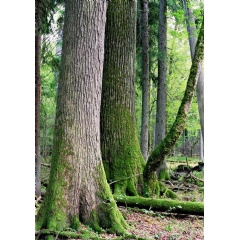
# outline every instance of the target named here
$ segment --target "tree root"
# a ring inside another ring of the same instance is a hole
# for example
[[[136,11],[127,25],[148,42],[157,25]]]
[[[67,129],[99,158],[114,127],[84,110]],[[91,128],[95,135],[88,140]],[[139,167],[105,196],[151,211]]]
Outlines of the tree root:
[[[160,199],[148,198],[140,197],[120,196],[114,196],[115,200],[117,201],[117,205],[129,206],[130,207],[147,208],[150,210],[154,210],[170,212],[187,214],[204,216],[204,204],[200,202],[189,202],[172,200]]]
[[[42,239],[39,237],[46,236],[57,236],[63,238],[72,238],[89,239],[93,239],[102,240],[105,238],[101,238],[94,236],[92,236],[92,233],[87,231],[82,231],[82,233],[79,233],[71,231],[66,231],[58,232],[47,229],[43,229],[39,231],[34,232],[36,233],[34,234],[39,238],[37,239]]]
[[[36,231],[35,233],[36,239],[43,239],[40,237],[47,236],[56,236],[64,239],[75,238],[85,239],[98,240],[103,240],[106,238],[101,238],[97,236],[93,236],[92,232],[84,230],[82,230],[82,233],[78,233],[70,231],[63,231],[59,233],[58,232],[47,229],[43,229],[39,231]],[[126,234],[122,237],[118,237],[114,240],[123,240],[130,239],[147,240],[146,238],[138,237],[135,235],[130,234]],[[55,239],[54,237],[53,239]]]

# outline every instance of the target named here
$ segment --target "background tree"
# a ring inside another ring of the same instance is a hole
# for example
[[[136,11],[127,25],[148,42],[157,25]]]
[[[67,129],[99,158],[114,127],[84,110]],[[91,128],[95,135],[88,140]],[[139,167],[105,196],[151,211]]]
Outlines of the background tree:
[[[40,67],[41,43],[42,21],[42,9],[43,11],[42,1],[36,1],[35,8],[35,195],[39,197],[41,194],[41,174],[40,143],[40,104],[41,86]]]
[[[135,77],[136,45],[136,1],[109,1],[108,5],[105,41],[105,53],[102,92],[101,115],[101,143],[102,157],[108,181],[115,182],[111,184],[114,194],[122,194],[137,195],[142,189],[142,173],[145,162],[141,153],[138,137],[136,131],[135,106]],[[123,179],[127,180],[119,181]]]
[[[193,60],[194,52],[195,54],[196,39],[196,35],[197,31],[195,21],[195,19],[193,15],[193,10],[188,7],[188,5],[185,0],[182,0],[183,7],[184,7],[186,23],[187,27],[188,35],[190,50],[191,59]],[[203,68],[201,72],[200,72],[196,90],[198,106],[199,113],[200,119],[201,131],[200,136],[202,133],[201,143],[200,145],[203,149],[204,129],[204,77]],[[203,158],[202,154],[199,154],[202,156],[199,158]],[[200,152],[202,152],[201,149],[200,147]]]
[[[142,113],[141,134],[141,140],[140,144],[142,155],[143,155],[145,160],[147,160],[148,156],[149,136],[149,85],[150,87],[149,80],[149,44],[148,23],[148,0],[141,0],[141,23],[142,53]]]
[[[70,226],[76,230],[79,226],[79,220],[89,225],[98,230],[102,227],[114,232],[122,233],[127,226],[125,221],[119,211],[114,200],[107,183],[101,158],[100,145],[100,137],[99,120],[103,66],[104,44],[104,35],[106,16],[106,1],[98,0],[85,1],[81,0],[71,0],[66,2],[63,36],[62,59],[61,72],[58,90],[56,118],[53,151],[49,184],[47,188],[46,197],[38,215],[38,228],[46,228],[52,230],[58,231]]]
[[[166,128],[166,116],[167,86],[167,80],[166,82],[167,74],[167,16],[166,18],[167,10],[167,0],[159,0],[159,16],[158,39],[158,55],[159,53],[158,62],[158,82],[157,99],[156,116],[155,139],[155,146],[158,146],[165,136]],[[170,178],[168,172],[166,162],[166,158],[158,170],[158,174],[159,178],[164,180]]]

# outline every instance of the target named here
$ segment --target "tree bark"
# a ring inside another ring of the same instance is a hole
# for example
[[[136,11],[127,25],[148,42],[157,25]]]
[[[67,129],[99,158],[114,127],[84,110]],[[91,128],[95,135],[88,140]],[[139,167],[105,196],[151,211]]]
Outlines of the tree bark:
[[[46,229],[58,231],[70,226],[71,228],[78,229],[79,225],[79,220],[95,229],[99,231],[102,227],[110,231],[119,233],[124,233],[127,225],[118,209],[106,180],[101,157],[100,144],[100,106],[103,68],[104,46],[104,38],[107,0],[92,0],[88,1],[80,0],[68,0],[65,6],[65,20],[63,34],[62,61],[58,91],[55,128],[53,148],[50,177],[45,200],[42,207],[39,211],[37,225],[37,229]]]
[[[154,194],[157,189],[157,185],[155,179],[155,172],[157,169],[163,162],[165,158],[170,152],[176,143],[182,132],[184,128],[186,120],[187,115],[189,111],[194,94],[198,78],[199,73],[201,69],[204,51],[204,20],[203,20],[200,31],[196,46],[195,53],[190,72],[185,92],[174,123],[166,137],[161,142],[152,153],[149,158],[143,173],[144,181],[144,193],[146,196],[150,196]]]
[[[166,126],[166,108],[167,92],[166,94],[167,88],[166,84],[167,70],[167,20],[166,16],[167,8],[167,0],[159,0],[159,18],[158,41],[158,55],[159,53],[158,62],[158,83],[157,98],[156,117],[155,140],[155,147],[163,140],[165,136]],[[164,162],[160,167],[157,172],[159,179],[165,180],[169,179],[169,174],[167,169],[166,160]]]
[[[140,145],[142,154],[143,155],[145,160],[147,161],[148,156],[149,136],[149,43],[148,22],[148,0],[141,0],[141,22],[142,50],[142,113],[141,134],[141,141]]]
[[[36,1],[35,8],[35,195],[39,197],[41,194],[41,168],[40,141],[40,107],[41,87],[40,67],[41,51],[41,37],[42,19],[41,21],[42,15],[42,5],[41,1]]]
[[[188,8],[185,0],[182,0],[185,13],[187,27],[190,50],[191,57],[192,61],[194,56],[195,51],[196,41],[196,27],[192,9],[190,9]],[[198,106],[200,121],[201,128],[203,140],[204,138],[204,76],[203,69],[202,69],[199,74],[196,90],[196,91]]]
[[[117,194],[122,194],[137,195],[142,187],[142,176],[138,173],[142,173],[145,162],[141,153],[138,138],[136,132],[135,103],[135,82],[136,38],[136,1],[109,1],[108,5],[107,14],[105,45],[105,54],[102,93],[101,118],[101,143],[102,157],[108,181],[110,182],[128,178],[128,180],[112,183],[113,192]]]

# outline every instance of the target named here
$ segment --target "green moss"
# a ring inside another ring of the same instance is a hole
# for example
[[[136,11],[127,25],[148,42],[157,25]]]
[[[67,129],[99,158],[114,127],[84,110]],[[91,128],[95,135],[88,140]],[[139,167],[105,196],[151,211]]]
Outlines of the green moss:
[[[136,127],[134,119],[132,115],[127,108],[121,106],[116,104],[111,108],[107,110],[111,120],[108,124],[107,136],[104,137],[108,139],[102,139],[102,142],[106,141],[108,143],[106,147],[103,142],[102,152],[102,157],[106,174],[108,181],[116,181],[113,185],[113,192],[119,195],[124,194],[136,196],[142,191],[142,174],[145,162],[141,153],[140,147],[136,133]],[[110,141],[106,140],[109,139]]]
[[[170,180],[170,175],[168,169],[161,169],[159,172],[158,179],[161,180]]]
[[[70,220],[67,214],[66,209],[67,206],[66,201],[64,198],[67,185],[66,178],[69,174],[71,170],[69,163],[64,160],[68,157],[73,155],[71,146],[62,140],[61,141],[63,132],[58,129],[56,132],[58,141],[54,143],[53,154],[51,165],[50,177],[45,199],[42,205],[36,218],[37,223],[36,224],[37,229],[44,229],[42,228],[53,230],[61,230],[65,227],[70,226]]]
[[[75,215],[75,216],[72,217],[71,222],[71,228],[75,230],[78,230],[80,226],[80,224],[79,217]]]

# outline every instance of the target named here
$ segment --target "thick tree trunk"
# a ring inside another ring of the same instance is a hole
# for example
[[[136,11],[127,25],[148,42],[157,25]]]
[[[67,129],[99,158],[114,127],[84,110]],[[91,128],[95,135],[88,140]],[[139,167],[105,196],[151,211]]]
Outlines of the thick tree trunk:
[[[79,220],[97,230],[101,227],[106,228],[110,231],[114,232],[123,233],[127,225],[116,205],[107,182],[101,158],[100,143],[100,108],[104,49],[104,35],[106,16],[106,0],[92,0],[88,1],[80,0],[70,0],[66,2],[65,11],[65,20],[63,33],[62,64],[58,92],[54,142],[49,183],[46,194],[46,198],[39,213],[37,227],[52,230],[61,230],[69,226],[75,229],[79,228]]]
[[[149,136],[149,43],[148,22],[148,0],[141,0],[141,22],[142,50],[142,113],[141,134],[141,141],[140,145],[142,154],[143,155],[145,160],[147,161],[148,156]]]
[[[179,213],[195,215],[204,215],[204,204],[200,202],[187,202],[174,200],[158,199],[151,198],[135,197],[122,196],[120,197],[115,196],[115,200],[117,201],[117,205],[122,206],[120,205],[131,207],[135,207],[154,210],[159,211],[166,211],[175,213]]]
[[[41,30],[42,24],[41,20],[42,10],[41,1],[36,1],[35,8],[35,195],[39,197],[41,194],[41,168],[40,141],[40,103],[41,87],[40,66],[41,44]]]
[[[195,55],[192,64],[185,92],[174,123],[169,132],[160,144],[156,148],[150,156],[148,160],[143,174],[144,178],[144,195],[148,196],[152,195],[159,190],[158,189],[157,184],[155,180],[155,172],[157,169],[163,162],[165,158],[170,152],[176,143],[182,132],[184,128],[186,120],[187,115],[189,111],[194,94],[196,86],[199,73],[201,69],[204,51],[204,20],[203,22],[200,31],[196,47]]]
[[[136,132],[135,105],[135,72],[136,48],[135,44],[136,34],[136,1],[109,1],[108,5],[107,14],[105,50],[104,68],[102,92],[101,119],[101,143],[102,157],[107,177],[109,182],[127,178],[128,180],[116,182],[112,185],[114,193],[136,195],[142,188],[142,175],[137,174],[142,173],[145,162],[141,153],[139,143]]]
[[[155,146],[158,146],[165,136],[166,126],[166,103],[167,95],[166,91],[167,85],[166,87],[167,65],[167,20],[166,16],[167,8],[167,0],[159,0],[159,18],[158,41],[158,51],[159,55],[158,62],[158,83],[157,98],[156,117],[155,140]],[[164,180],[169,179],[169,174],[167,169],[166,160],[164,162],[160,167],[157,172],[158,178]]]
[[[192,61],[194,56],[195,51],[196,41],[196,29],[195,20],[193,14],[193,10],[188,8],[185,0],[182,0],[185,13],[187,27],[190,50],[191,57]],[[196,91],[198,106],[200,121],[201,128],[203,140],[204,138],[204,77],[203,68],[200,72],[198,79],[196,90]]]

